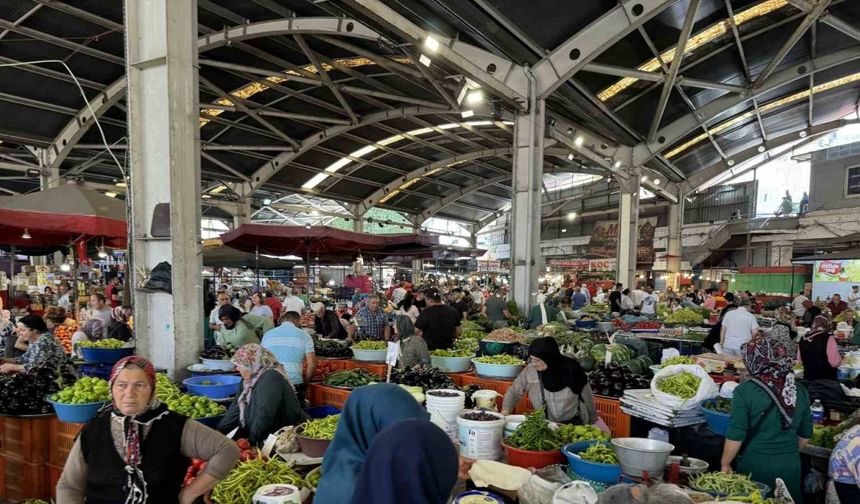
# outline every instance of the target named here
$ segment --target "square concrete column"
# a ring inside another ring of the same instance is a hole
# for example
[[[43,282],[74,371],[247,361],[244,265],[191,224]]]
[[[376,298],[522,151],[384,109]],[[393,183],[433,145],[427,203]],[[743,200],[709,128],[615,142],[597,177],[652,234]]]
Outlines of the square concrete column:
[[[678,203],[669,205],[669,209],[667,231],[667,250],[666,269],[668,276],[672,281],[671,286],[675,289],[679,288],[679,275],[681,272],[682,252],[682,235],[684,208],[684,198],[680,197]]]
[[[629,177],[618,180],[621,187],[618,221],[617,277],[616,282],[622,283],[625,288],[635,286],[635,274],[637,262],[638,224],[640,177],[639,170],[632,170]]]
[[[197,0],[125,0],[128,125],[130,164],[130,191],[132,210],[131,268],[134,284],[133,299],[138,353],[146,356],[171,374],[184,372],[186,366],[196,361],[203,344],[203,308],[201,243],[200,238],[201,208],[197,42]],[[164,260],[172,265],[172,293],[142,291],[138,289],[144,275]],[[155,214],[156,207],[166,202],[170,210],[162,214]],[[151,231],[166,224],[169,219],[169,233]]]
[[[524,313],[531,307],[537,288],[538,278],[542,264],[540,253],[542,180],[545,119],[545,105],[543,100],[537,100],[534,114],[522,113],[515,118],[514,131],[513,176],[513,200],[511,214],[512,223],[511,240],[511,290],[513,299]]]

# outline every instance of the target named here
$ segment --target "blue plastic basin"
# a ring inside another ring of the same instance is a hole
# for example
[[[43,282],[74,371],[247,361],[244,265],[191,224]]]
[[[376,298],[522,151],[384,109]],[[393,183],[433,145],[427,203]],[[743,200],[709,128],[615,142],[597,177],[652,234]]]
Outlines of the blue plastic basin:
[[[479,343],[479,356],[493,356],[503,354],[509,354],[512,350],[514,346],[514,343],[499,342],[493,341],[487,341],[481,340]]]
[[[186,387],[188,392],[194,395],[200,395],[208,397],[212,399],[221,399],[230,397],[237,394],[242,380],[241,376],[231,375],[210,375],[206,376],[195,376],[184,380],[183,383]],[[203,384],[207,382],[211,384]]]
[[[621,476],[622,472],[620,465],[614,465],[597,463],[584,460],[575,455],[585,451],[594,444],[600,443],[609,446],[607,442],[593,441],[584,441],[565,445],[562,449],[563,454],[567,457],[571,470],[581,477],[586,479],[608,484],[613,484],[618,482]]]
[[[134,354],[135,350],[134,346],[129,348],[110,349],[88,348],[80,348],[80,350],[84,360],[91,363],[114,364],[123,358]]]
[[[318,406],[304,409],[305,413],[309,416],[314,419],[318,419],[337,414],[341,413],[341,410],[335,407],[326,405],[327,406]]]
[[[730,418],[730,414],[725,413],[710,409],[709,408],[714,404],[715,400],[708,400],[699,406],[706,419],[709,428],[716,434],[725,437],[729,426]]]
[[[480,376],[491,378],[499,378],[511,380],[515,379],[523,368],[525,365],[505,365],[481,363],[476,358],[472,360],[476,370],[476,373]]]
[[[98,411],[103,406],[108,402],[102,401],[79,404],[66,404],[57,402],[50,399],[46,399],[53,407],[59,420],[66,423],[87,423]]]
[[[80,364],[80,370],[82,375],[91,377],[100,378],[105,380],[109,380],[112,369],[112,365],[100,364]]]

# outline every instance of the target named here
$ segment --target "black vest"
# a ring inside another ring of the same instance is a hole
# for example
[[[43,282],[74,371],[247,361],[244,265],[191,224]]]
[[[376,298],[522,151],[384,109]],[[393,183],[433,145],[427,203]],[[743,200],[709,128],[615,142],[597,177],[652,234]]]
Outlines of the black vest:
[[[141,447],[142,462],[140,466],[147,484],[148,502],[155,504],[166,504],[178,502],[178,497],[190,459],[182,455],[180,450],[182,433],[188,418],[170,411],[166,416],[154,422]],[[117,452],[110,431],[111,414],[106,412],[93,419],[84,429],[81,434],[81,447],[83,456],[88,465],[85,497],[87,504],[115,504],[125,502],[128,492],[126,485],[127,477],[124,460]]]
[[[822,333],[813,338],[812,341],[808,341],[804,338],[801,339],[799,345],[804,371],[803,377],[805,381],[809,382],[822,379],[831,380],[837,380],[837,369],[832,367],[828,362],[827,351],[827,346],[830,335],[826,333]]]

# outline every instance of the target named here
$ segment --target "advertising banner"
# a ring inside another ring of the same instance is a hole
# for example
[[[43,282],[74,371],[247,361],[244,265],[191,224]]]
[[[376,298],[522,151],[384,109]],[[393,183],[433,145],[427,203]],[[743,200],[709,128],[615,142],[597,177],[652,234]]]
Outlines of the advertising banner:
[[[558,269],[568,269],[585,271],[589,269],[589,259],[549,259],[548,264],[551,268]]]
[[[827,261],[819,261],[815,262],[814,279],[815,282],[843,282],[847,283],[860,284],[860,260],[829,260]]]
[[[617,255],[619,221],[598,221],[593,228],[587,251],[589,255],[607,258],[613,258]],[[652,264],[655,258],[654,243],[654,237],[657,220],[657,217],[639,218],[637,245],[637,264]]]

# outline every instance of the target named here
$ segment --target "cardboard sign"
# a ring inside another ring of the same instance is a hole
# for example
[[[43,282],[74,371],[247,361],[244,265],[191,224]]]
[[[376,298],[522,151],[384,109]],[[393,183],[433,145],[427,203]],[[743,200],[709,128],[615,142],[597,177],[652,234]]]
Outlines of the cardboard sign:
[[[386,357],[386,364],[392,367],[396,366],[400,353],[400,345],[399,341],[397,342],[388,342],[388,345]]]

